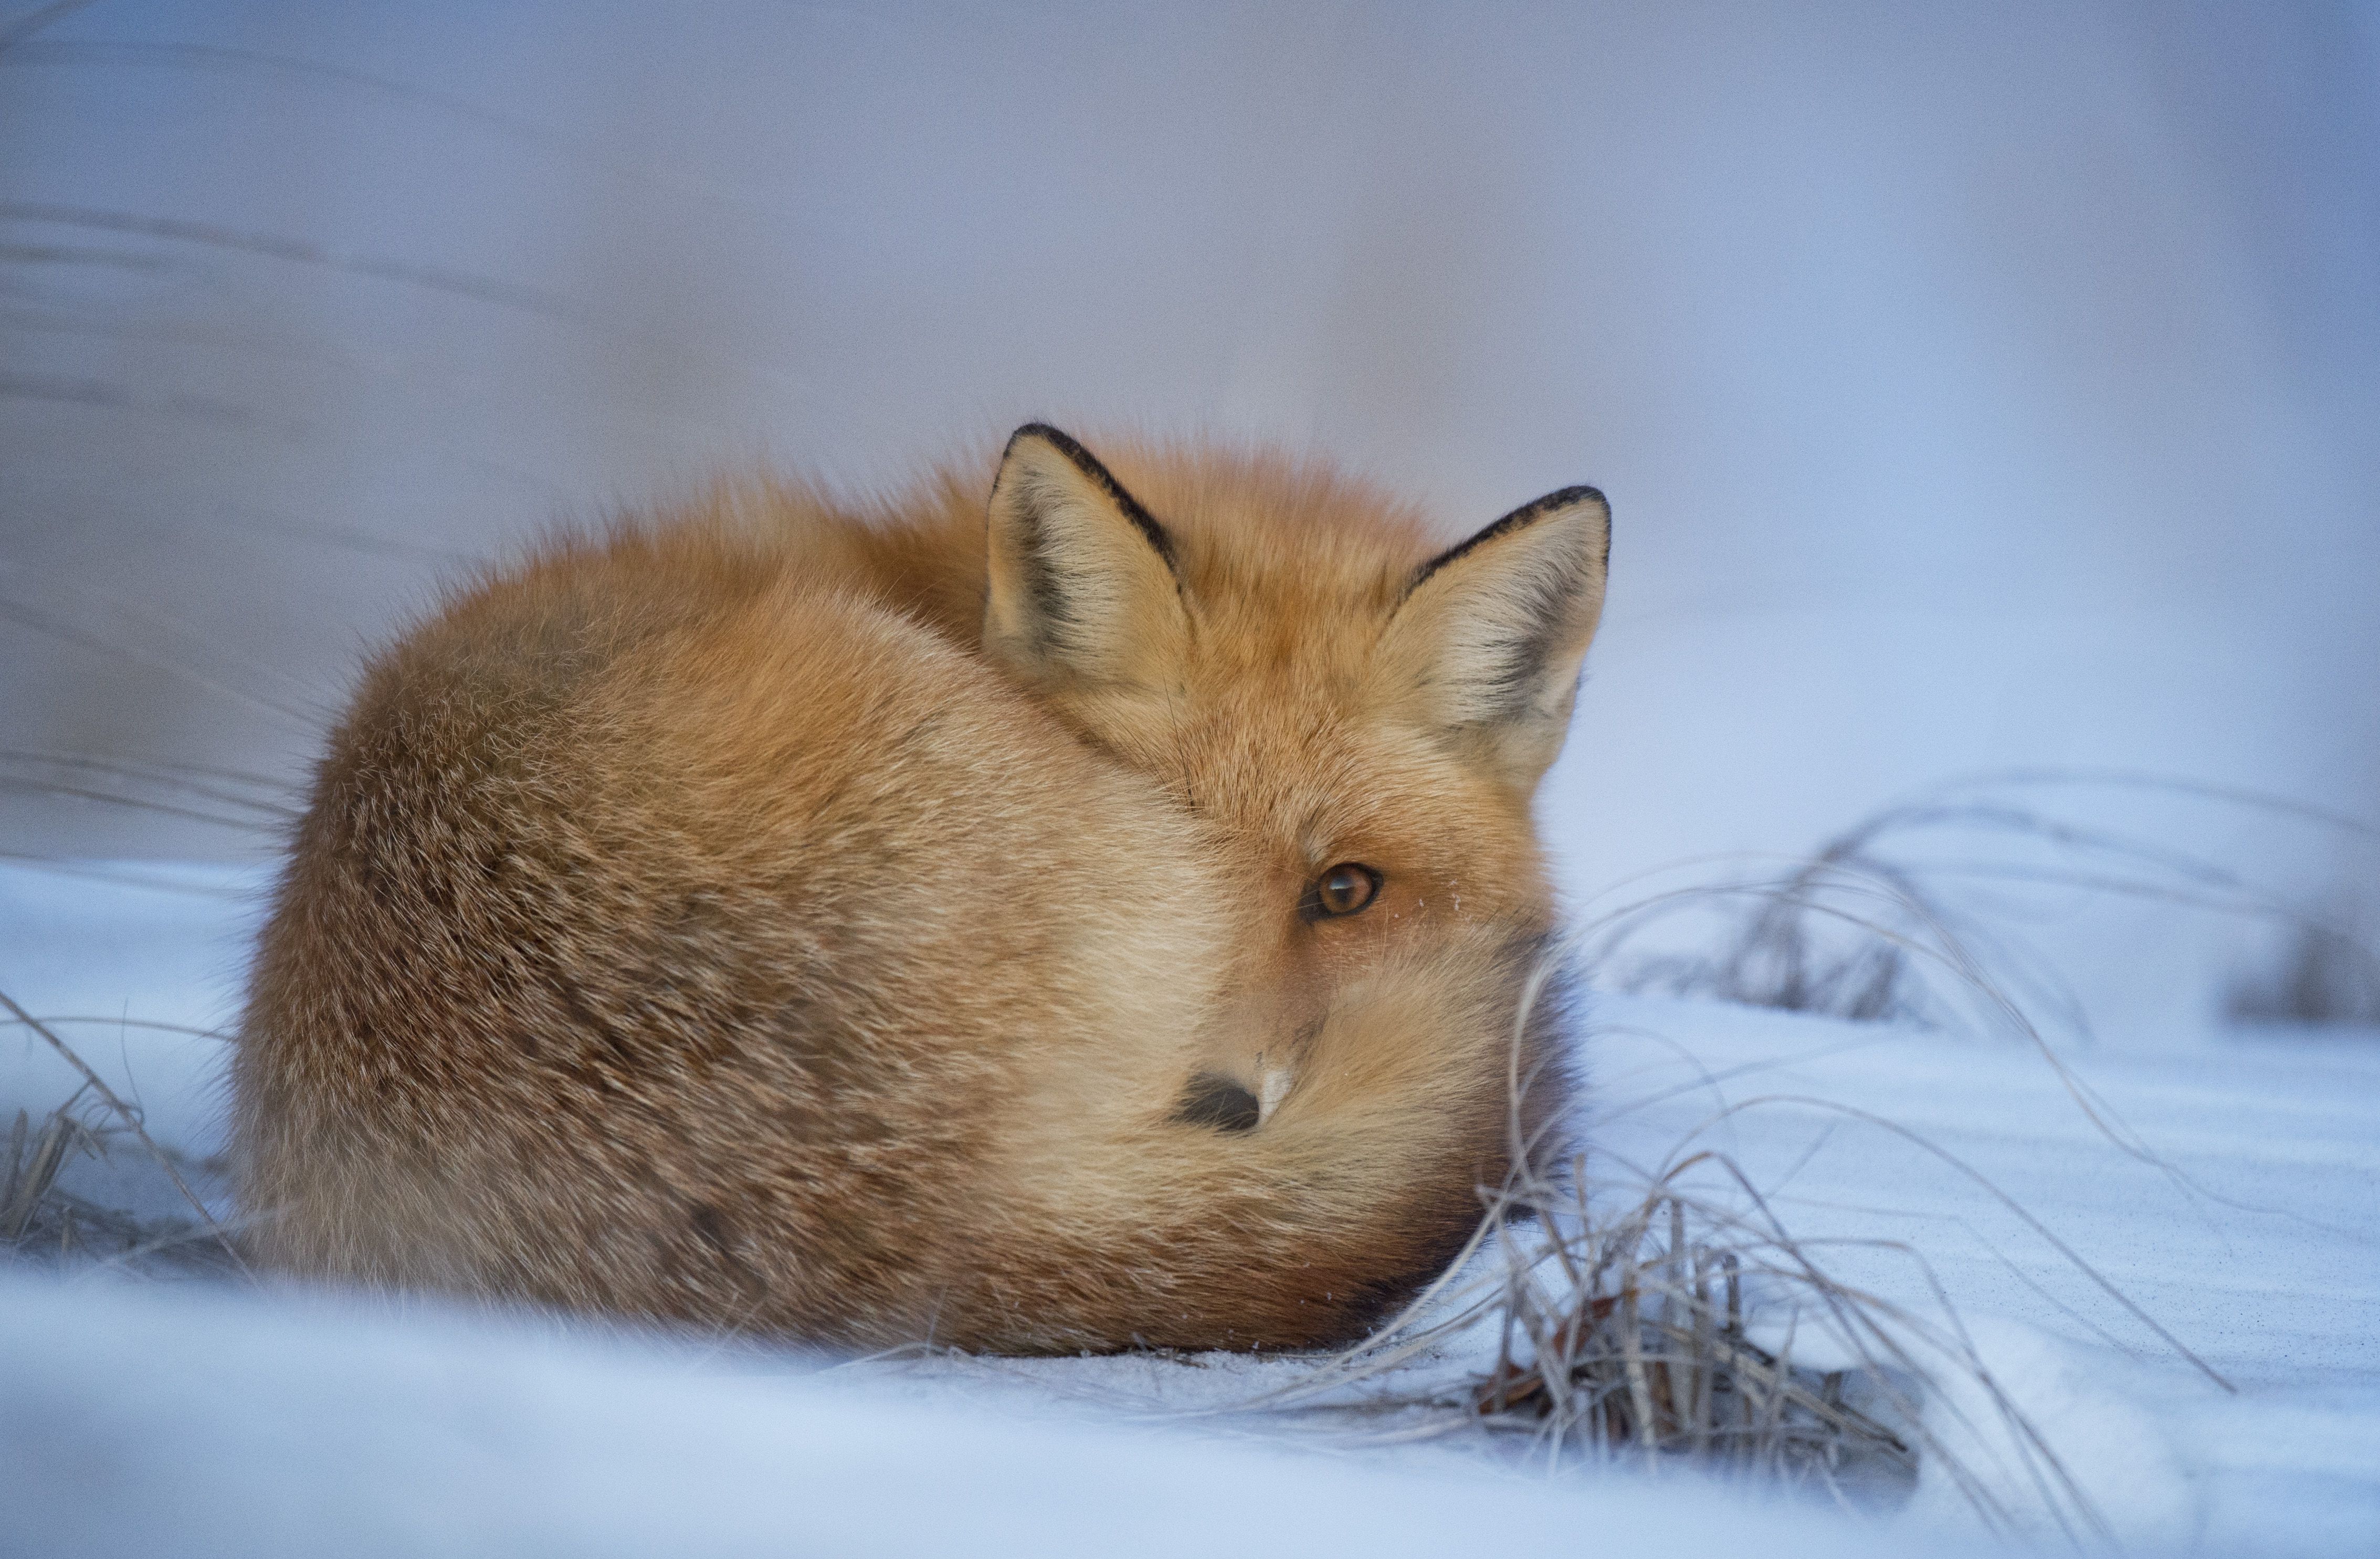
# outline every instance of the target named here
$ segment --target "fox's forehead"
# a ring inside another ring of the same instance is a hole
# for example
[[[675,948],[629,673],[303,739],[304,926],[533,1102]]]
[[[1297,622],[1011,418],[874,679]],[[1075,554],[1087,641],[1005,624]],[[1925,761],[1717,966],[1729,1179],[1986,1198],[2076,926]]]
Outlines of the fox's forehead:
[[[1344,825],[1355,798],[1378,795],[1387,771],[1434,768],[1442,761],[1416,733],[1381,720],[1374,680],[1374,649],[1419,568],[1444,547],[1444,539],[1417,507],[1320,461],[1266,452],[1201,450],[1123,452],[1114,463],[1117,476],[1167,531],[1193,630],[1172,762],[1200,773],[1213,801],[1279,830],[1335,830]]]
[[[1258,829],[1281,842],[1321,849],[1320,841],[1361,827],[1376,814],[1411,809],[1417,798],[1440,792],[1454,772],[1453,761],[1425,732],[1390,715],[1370,685],[1366,653],[1329,655],[1302,645],[1260,664],[1208,653],[1212,636],[1203,639],[1160,767],[1185,779],[1202,812]]]
[[[1216,649],[1237,659],[1261,646],[1284,652],[1323,638],[1350,635],[1367,640],[1401,600],[1416,569],[1445,544],[1439,530],[1415,506],[1325,463],[1269,451],[1219,453],[1210,448],[1195,451],[1131,451],[1113,461],[1116,474],[1172,538],[1175,566],[1196,615],[1232,637]]]

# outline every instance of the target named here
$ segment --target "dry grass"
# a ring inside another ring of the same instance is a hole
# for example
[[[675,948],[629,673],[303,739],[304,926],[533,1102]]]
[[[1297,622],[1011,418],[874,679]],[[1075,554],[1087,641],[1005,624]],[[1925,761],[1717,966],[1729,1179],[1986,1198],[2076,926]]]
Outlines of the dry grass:
[[[1655,1470],[1683,1467],[1731,1480],[1816,1488],[1865,1504],[1891,1504],[1913,1484],[1923,1441],[1918,1360],[1898,1356],[1914,1319],[1833,1279],[1779,1227],[1759,1228],[1716,1200],[1664,1184],[1628,1200],[1574,1173],[1517,1187],[1500,1199],[1476,1259],[1440,1294],[1362,1347],[1330,1362],[1287,1396],[1330,1395],[1329,1413],[1396,1411],[1406,1422],[1398,1438],[1481,1431],[1548,1472],[1572,1463],[1621,1463]],[[1451,1379],[1413,1386],[1412,1361],[1445,1356],[1485,1329],[1497,1338],[1492,1361]],[[1831,1334],[1824,1367],[1795,1358],[1814,1317]],[[1700,1154],[1680,1172],[1725,1161]],[[1371,1382],[1388,1389],[1349,1394]]]
[[[9,1130],[0,1205],[0,1249],[15,1257],[91,1261],[126,1273],[153,1276],[209,1275],[246,1272],[232,1228],[218,1221],[194,1186],[222,1183],[225,1166],[215,1160],[197,1160],[158,1142],[149,1134],[140,1110],[118,1096],[50,1026],[0,991],[0,1009],[62,1056],[83,1078],[72,1095],[38,1121],[20,1108]],[[190,1210],[189,1215],[140,1217],[127,1210],[103,1206],[73,1194],[61,1180],[77,1158],[108,1159],[136,1150]]]
[[[62,1175],[78,1157],[107,1159],[126,1150],[132,1136],[100,1105],[86,1107],[86,1096],[80,1091],[36,1123],[23,1109],[16,1114],[0,1167],[0,1248],[14,1257],[65,1262],[81,1259],[132,1274],[151,1276],[223,1275],[240,1270],[237,1256],[212,1220],[178,1217],[144,1218],[79,1197],[60,1184]],[[219,1175],[221,1165],[176,1157],[176,1169],[187,1180]]]
[[[2236,975],[2226,993],[2226,1014],[2237,1023],[2380,1027],[2380,956],[2352,910],[2341,910],[2324,922],[2301,924],[2289,928],[2269,966]]]
[[[200,765],[0,748],[0,798],[30,798],[66,807],[105,807],[172,820],[180,825],[199,825],[209,846],[239,854],[278,846],[300,815],[291,787],[266,776]],[[0,600],[0,619],[9,615],[9,603]]]
[[[2310,912],[2301,895],[2258,883],[2214,859],[2135,833],[2077,821],[2040,800],[2080,792],[2137,803],[2187,801],[2234,814],[2312,825],[2334,843],[2370,851],[2380,840],[2380,827],[2260,794],[2151,775],[2080,770],[2009,772],[1965,778],[1871,814],[1803,858],[1731,858],[1685,865],[1690,879],[1644,891],[1615,907],[1590,903],[1580,931],[1583,958],[1607,988],[1689,995],[1862,1021],[1894,1020],[2034,1034],[2045,1021],[2088,1032],[2079,1002],[2019,929],[2046,897],[2147,901],[2283,931],[2294,948],[2288,969],[2275,977],[2235,984],[2234,1015],[2296,1018],[2380,1006],[2380,954],[2349,916]],[[1658,945],[1682,922],[1691,927],[1684,949]]]
[[[1811,1301],[1835,1321],[1865,1323],[1876,1300],[1833,1282],[1780,1229],[1755,1233],[1708,1204],[1674,1191],[1658,1191],[1597,1216],[1583,1190],[1567,1207],[1536,1205],[1540,1187],[1528,1192],[1542,1240],[1504,1236],[1498,1310],[1501,1334],[1496,1364],[1470,1387],[1469,1406],[1496,1429],[1523,1432],[1550,1463],[1572,1445],[1601,1458],[1694,1458],[1713,1471],[1832,1483],[1849,1475],[1866,1484],[1914,1479],[1917,1401],[1871,1361],[1861,1372],[1857,1403],[1848,1370],[1815,1370],[1792,1359],[1802,1307]],[[1785,1335],[1772,1351],[1752,1339],[1746,1288],[1773,1304],[1779,1287],[1800,1291],[1800,1302],[1788,1300]]]
[[[1848,1242],[1900,1253],[1932,1302],[1924,1313],[1840,1279],[1825,1266],[1824,1243],[1796,1239],[1729,1157],[1697,1151],[1657,1173],[1589,1175],[1584,1157],[1503,1188],[1464,1260],[1378,1335],[1235,1410],[1298,1414],[1360,1443],[1471,1439],[1523,1466],[1551,1475],[1566,1468],[1607,1466],[1813,1494],[1855,1511],[1882,1513],[1905,1502],[1927,1465],[1997,1533],[2038,1533],[2040,1514],[2080,1547],[2107,1541],[2108,1531],[2087,1494],[1993,1376],[1919,1253],[1896,1242]],[[1955,1426],[2015,1450],[2028,1509],[2009,1506],[2007,1473],[1987,1478],[1936,1432],[1925,1407],[1950,1373],[1995,1422]]]

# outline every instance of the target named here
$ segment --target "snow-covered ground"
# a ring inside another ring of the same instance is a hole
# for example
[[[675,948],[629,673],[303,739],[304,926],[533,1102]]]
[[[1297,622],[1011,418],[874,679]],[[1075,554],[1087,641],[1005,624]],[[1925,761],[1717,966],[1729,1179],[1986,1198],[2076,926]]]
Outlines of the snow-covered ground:
[[[1402,1445],[1359,1443],[1343,1419],[1229,1410],[1305,1376],[1308,1361],[1239,1359],[897,1360],[846,1366],[781,1351],[224,1283],[159,1282],[27,1263],[0,1271],[0,1549],[35,1553],[1087,1553],[1580,1551],[1589,1546],[1681,1553],[1755,1540],[1764,1553],[1957,1553],[1992,1541],[1935,1463],[1900,1509],[1844,1512],[1680,1475],[1524,1466],[1470,1431]],[[1590,1016],[1594,1165],[1616,1178],[1714,1147],[1743,1169],[1792,1234],[1840,1277],[1925,1314],[1937,1281],[1993,1382],[2017,1404],[2124,1547],[2143,1551],[2332,1554],[2380,1549],[2380,1034],[2210,1033],[2060,1048],[1681,1001],[1605,996]],[[258,880],[215,868],[0,869],[0,989],[46,1017],[171,1145],[202,1155],[218,1144],[223,1041],[138,1022],[218,1029],[229,1017]],[[2059,1530],[2032,1463],[1998,1434],[1977,1382],[1946,1368],[1927,1398],[1927,1423],[2042,1540]],[[44,1042],[15,1028],[0,1054],[0,1110],[45,1113],[79,1081]],[[170,1215],[176,1193],[123,1149],[113,1163],[77,1163],[65,1183],[94,1200]],[[1475,1360],[1458,1344],[1406,1369],[1452,1379]]]

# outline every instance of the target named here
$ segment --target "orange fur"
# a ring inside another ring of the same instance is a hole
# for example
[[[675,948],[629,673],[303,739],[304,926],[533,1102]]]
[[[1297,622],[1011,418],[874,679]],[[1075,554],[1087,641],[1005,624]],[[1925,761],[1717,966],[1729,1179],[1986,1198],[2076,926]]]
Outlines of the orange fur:
[[[1060,433],[1025,430],[991,488],[945,473],[880,512],[848,509],[798,489],[729,490],[662,521],[563,543],[467,590],[372,664],[330,746],[261,948],[236,1071],[237,1143],[260,1252],[290,1271],[876,1346],[930,1337],[981,1349],[1313,1346],[1355,1335],[1441,1267],[1481,1216],[1481,1196],[1562,1102],[1543,1020],[1520,1029],[1521,992],[1551,929],[1551,898],[1528,814],[1600,604],[1607,520],[1598,495],[1574,490],[1439,557],[1419,520],[1358,483],[1275,457],[1146,449],[1102,467]],[[1313,884],[1341,861],[1377,872],[1378,897],[1358,914],[1318,918]],[[1248,1112],[1219,1122],[1184,1109],[1202,1086]]]

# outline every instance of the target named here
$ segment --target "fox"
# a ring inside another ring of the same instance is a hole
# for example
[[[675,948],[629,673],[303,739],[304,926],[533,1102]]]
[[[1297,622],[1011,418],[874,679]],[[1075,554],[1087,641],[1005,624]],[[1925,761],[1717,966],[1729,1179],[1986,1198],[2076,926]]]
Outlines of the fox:
[[[1333,1347],[1365,1336],[1449,1267],[1513,1173],[1562,1148],[1572,1099],[1553,893],[1532,799],[1565,737],[1609,573],[1609,505],[1584,485],[1537,498],[1450,546],[1421,511],[1315,458],[1196,444],[1119,444],[1111,465],[1054,426],[1031,423],[981,467],[950,463],[895,497],[860,504],[787,483],[723,488],[663,514],[557,537],[462,584],[369,663],[320,762],[260,937],[232,1067],[234,1155],[254,1255],[271,1270],[371,1290],[431,1293],[870,1349],[923,1342],[994,1354]]]

